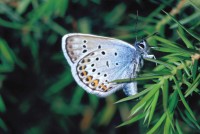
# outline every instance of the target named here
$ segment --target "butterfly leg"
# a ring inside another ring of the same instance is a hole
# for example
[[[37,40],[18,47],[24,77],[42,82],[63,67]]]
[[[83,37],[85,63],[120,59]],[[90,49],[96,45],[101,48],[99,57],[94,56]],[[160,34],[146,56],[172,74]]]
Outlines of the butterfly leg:
[[[153,55],[146,55],[146,58],[151,58],[155,59],[157,58]]]
[[[124,85],[123,89],[124,93],[128,96],[135,95],[137,92],[137,82],[130,82],[132,83],[128,83]]]

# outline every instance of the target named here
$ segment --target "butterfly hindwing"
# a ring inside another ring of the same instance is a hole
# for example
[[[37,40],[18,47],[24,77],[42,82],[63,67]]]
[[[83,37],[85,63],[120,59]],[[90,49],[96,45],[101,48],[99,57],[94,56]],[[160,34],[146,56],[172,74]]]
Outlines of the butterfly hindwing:
[[[76,63],[75,63],[73,69],[72,67],[72,72],[74,77],[78,82],[80,86],[84,87],[84,89],[90,93],[95,94],[99,96],[106,96],[119,89],[122,88],[123,84],[118,84],[108,83],[110,82],[117,79],[121,79],[130,78],[130,74],[131,74],[130,70],[133,70],[136,66],[132,65],[131,58],[132,56],[131,49],[124,48],[119,47],[119,49],[123,49],[127,51],[118,52],[116,48],[117,47],[114,48],[97,50],[90,53],[84,57],[83,57]]]

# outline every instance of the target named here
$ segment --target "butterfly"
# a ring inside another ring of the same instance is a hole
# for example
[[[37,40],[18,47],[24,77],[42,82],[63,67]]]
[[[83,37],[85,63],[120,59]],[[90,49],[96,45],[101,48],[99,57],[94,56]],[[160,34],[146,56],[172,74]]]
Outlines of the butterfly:
[[[132,45],[123,41],[118,39],[99,36],[89,34],[73,33],[63,35],[62,40],[62,50],[65,57],[71,68],[72,75],[77,83],[85,90],[89,93],[101,97],[105,97],[111,94],[120,89],[123,89],[124,93],[128,96],[133,95],[137,93],[137,82],[121,83],[119,84],[110,82],[119,79],[135,78],[143,65],[143,58],[153,58],[154,56],[149,54],[149,48],[146,40],[137,41]]]

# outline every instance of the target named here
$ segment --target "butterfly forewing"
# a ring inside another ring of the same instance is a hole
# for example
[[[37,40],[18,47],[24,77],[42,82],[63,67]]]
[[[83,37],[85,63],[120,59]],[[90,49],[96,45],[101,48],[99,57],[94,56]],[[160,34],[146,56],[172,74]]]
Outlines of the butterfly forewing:
[[[114,44],[116,44],[124,46],[130,47],[131,45],[127,43],[120,40],[115,39],[111,38],[104,37],[91,35],[87,34],[81,34],[75,33],[73,34],[68,34],[64,36],[63,35],[62,42],[62,47],[64,54],[70,65],[74,64],[75,62],[80,60],[80,58],[85,56],[93,51],[100,49],[111,48],[117,45]]]

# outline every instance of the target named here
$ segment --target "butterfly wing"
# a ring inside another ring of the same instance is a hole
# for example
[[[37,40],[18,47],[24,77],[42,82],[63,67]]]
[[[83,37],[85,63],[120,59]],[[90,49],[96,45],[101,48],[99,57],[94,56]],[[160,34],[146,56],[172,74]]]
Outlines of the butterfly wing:
[[[65,57],[70,65],[72,65],[77,61],[79,61],[81,57],[83,57],[91,52],[96,50],[109,48],[115,46],[115,44],[117,44],[123,46],[131,47],[134,49],[135,49],[134,47],[127,43],[123,41],[112,38],[105,37],[92,35],[88,34],[72,33],[71,34],[67,34],[63,36],[62,41],[62,49]]]

